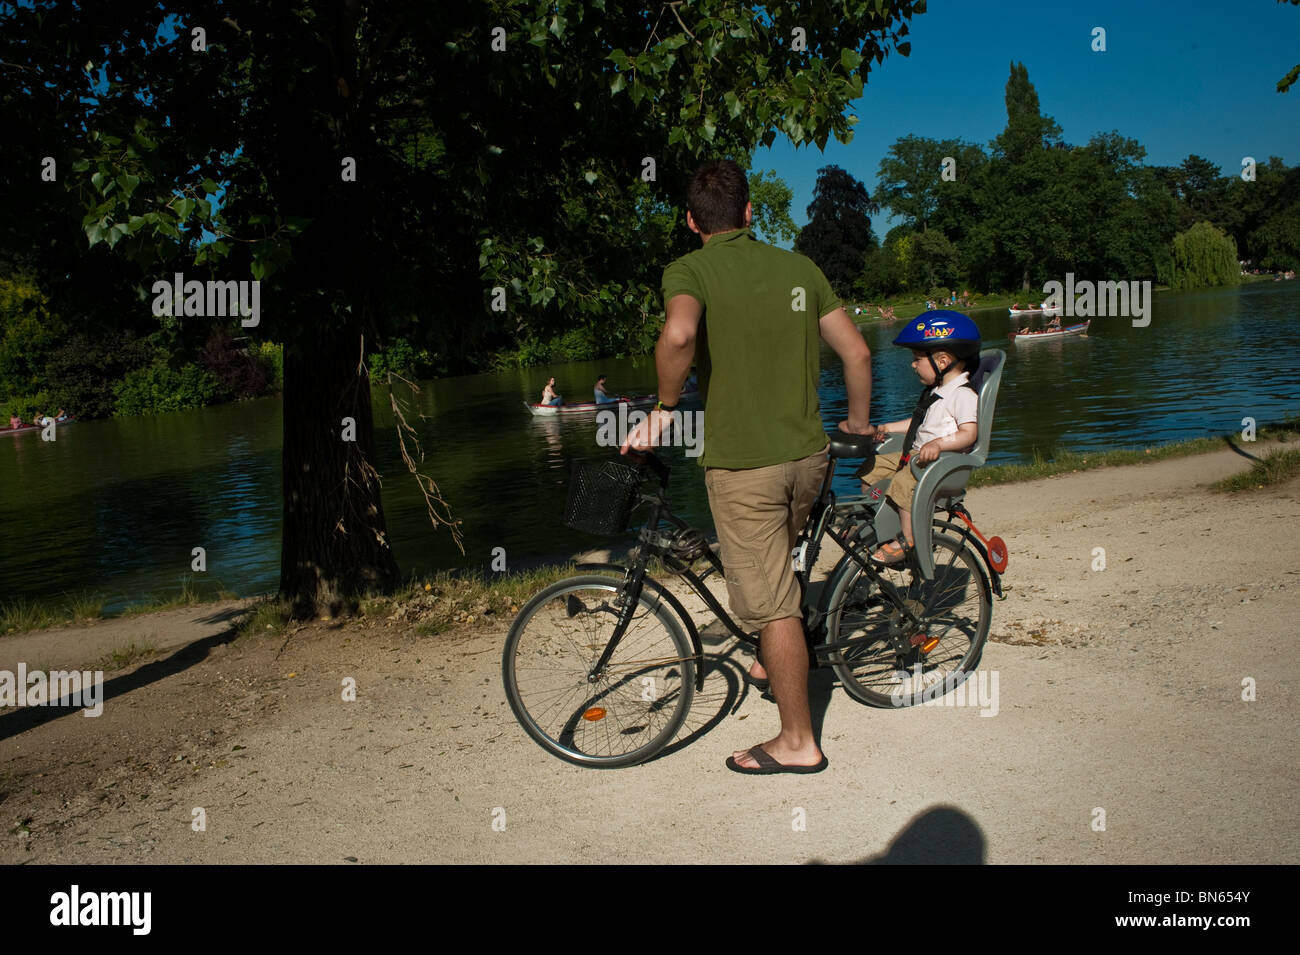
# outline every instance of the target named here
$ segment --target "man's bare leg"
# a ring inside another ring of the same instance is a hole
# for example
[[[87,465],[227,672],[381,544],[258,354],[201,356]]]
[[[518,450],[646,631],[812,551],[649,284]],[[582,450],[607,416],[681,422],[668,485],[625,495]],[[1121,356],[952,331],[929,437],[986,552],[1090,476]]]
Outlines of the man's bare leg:
[[[763,658],[771,684],[771,691],[777,702],[782,727],[779,736],[762,744],[765,751],[780,763],[787,765],[816,765],[822,760],[822,754],[813,737],[808,696],[808,652],[801,619],[792,617],[771,622],[763,628],[760,636]],[[757,763],[742,750],[732,754],[739,766],[756,767]]]

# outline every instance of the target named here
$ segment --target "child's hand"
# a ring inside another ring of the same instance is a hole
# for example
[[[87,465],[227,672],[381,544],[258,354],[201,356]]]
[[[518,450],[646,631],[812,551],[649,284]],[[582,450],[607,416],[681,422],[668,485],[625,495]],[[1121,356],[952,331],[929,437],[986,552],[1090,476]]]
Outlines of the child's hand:
[[[916,458],[919,464],[925,465],[936,460],[940,453],[940,439],[934,439],[925,444],[916,454]]]
[[[891,433],[878,426],[874,437],[877,443],[882,443],[889,438],[890,434]]]

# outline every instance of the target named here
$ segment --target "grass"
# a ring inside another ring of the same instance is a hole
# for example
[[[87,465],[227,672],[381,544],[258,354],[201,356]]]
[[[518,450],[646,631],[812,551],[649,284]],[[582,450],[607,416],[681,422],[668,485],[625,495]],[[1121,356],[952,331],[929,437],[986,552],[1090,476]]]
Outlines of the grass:
[[[180,590],[168,596],[150,598],[123,608],[117,616],[127,617],[226,599],[234,599],[235,594],[225,591],[205,594],[195,587],[193,577],[188,574],[180,578]]]
[[[0,603],[0,635],[16,632],[41,629],[102,618],[104,601],[101,595],[83,592],[78,592],[45,599],[19,597]]]
[[[121,669],[141,660],[153,655],[157,650],[156,646],[148,641],[143,640],[137,644],[134,640],[129,645],[111,650],[89,667],[89,669],[96,670],[112,671]]]
[[[241,636],[264,632],[268,630],[277,633],[282,632],[288,625],[291,616],[288,604],[275,595],[270,595],[256,601],[240,623],[238,629]]]
[[[422,578],[412,578],[404,588],[390,596],[372,597],[362,602],[360,610],[363,616],[378,618],[388,617],[416,625],[416,631],[424,635],[435,635],[462,625],[473,626],[487,624],[513,614],[542,587],[575,573],[572,564],[565,563],[506,574],[459,573],[444,571]]]
[[[1300,475],[1300,450],[1290,449],[1279,449],[1268,453],[1261,461],[1255,462],[1248,471],[1223,480],[1214,485],[1215,491],[1230,492],[1261,488],[1283,484]]]
[[[973,488],[1030,481],[1065,473],[1073,473],[1105,467],[1122,466],[1195,455],[1224,449],[1226,445],[1224,437],[1211,438],[1207,437],[1136,449],[1120,449],[1096,452],[1076,452],[1065,449],[1056,449],[1046,452],[1035,450],[1032,463],[1004,465],[987,465],[975,471],[968,484]],[[1300,434],[1300,416],[1273,426],[1259,428],[1256,440],[1290,441]],[[1242,442],[1239,435],[1232,435],[1236,444],[1249,452],[1249,442]]]
[[[0,602],[0,635],[37,630],[116,617],[129,617],[220,600],[236,599],[236,595],[228,591],[200,592],[194,585],[191,577],[182,577],[180,591],[167,596],[152,598],[128,606],[114,614],[104,614],[105,597],[101,594],[88,592],[75,592],[47,598],[19,597]]]

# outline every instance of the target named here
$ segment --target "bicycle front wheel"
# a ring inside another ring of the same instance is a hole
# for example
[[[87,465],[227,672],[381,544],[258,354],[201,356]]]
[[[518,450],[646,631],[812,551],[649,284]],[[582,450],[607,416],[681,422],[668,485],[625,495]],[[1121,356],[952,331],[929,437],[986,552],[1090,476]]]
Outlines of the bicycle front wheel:
[[[991,587],[978,556],[961,542],[937,532],[932,537],[935,579],[926,581],[917,571],[883,568],[872,575],[853,562],[845,563],[836,579],[828,585],[827,633],[829,641],[855,640],[855,644],[841,650],[832,667],[848,693],[860,701],[879,708],[908,706],[939,697],[957,686],[977,667],[990,627],[992,607]],[[881,587],[889,585],[921,623],[912,623]]]
[[[693,700],[697,660],[674,611],[651,591],[643,589],[629,625],[609,661],[598,670],[596,665],[613,635],[626,596],[623,578],[596,574],[572,577],[545,588],[524,606],[507,636],[503,659],[503,683],[512,711],[527,733],[546,750],[567,761],[587,767],[612,768],[633,765],[652,757],[671,742],[685,719]]]

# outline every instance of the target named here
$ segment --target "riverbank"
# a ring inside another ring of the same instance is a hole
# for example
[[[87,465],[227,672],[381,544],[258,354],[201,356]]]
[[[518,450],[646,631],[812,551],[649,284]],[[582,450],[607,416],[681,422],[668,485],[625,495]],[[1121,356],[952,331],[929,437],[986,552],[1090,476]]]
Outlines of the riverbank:
[[[153,656],[107,673],[101,717],[35,708],[0,715],[0,862],[647,862],[947,861],[1093,863],[1286,863],[1300,853],[1300,836],[1289,809],[1298,774],[1290,759],[1300,662],[1283,644],[1300,612],[1299,568],[1285,561],[1300,525],[1300,481],[1226,495],[1211,486],[1243,470],[1244,459],[1226,448],[1206,454],[972,490],[968,502],[982,530],[1003,536],[1011,547],[1006,600],[998,601],[980,672],[998,675],[997,708],[922,707],[872,711],[850,700],[825,670],[812,676],[814,719],[831,768],[817,777],[744,778],[722,768],[726,754],[772,735],[776,710],[737,680],[745,661],[730,641],[706,646],[715,665],[675,751],[637,769],[593,773],[544,754],[514,723],[500,686],[500,650],[510,619],[494,613],[430,636],[392,613],[237,636],[238,604],[222,604],[0,639],[0,669],[79,666],[104,656],[84,638],[111,624],[155,634]],[[629,830],[640,833],[635,849],[619,852]]]

